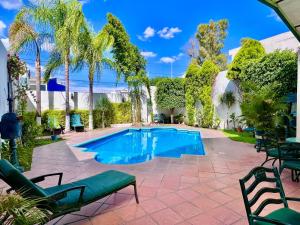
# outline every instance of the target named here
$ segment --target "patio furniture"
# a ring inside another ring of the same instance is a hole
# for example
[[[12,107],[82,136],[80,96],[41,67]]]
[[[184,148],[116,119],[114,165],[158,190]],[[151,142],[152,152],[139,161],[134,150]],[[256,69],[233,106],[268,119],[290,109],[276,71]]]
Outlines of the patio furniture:
[[[81,122],[81,119],[79,114],[75,114],[71,115],[71,128],[73,128],[76,132],[78,129],[82,131],[84,130],[84,126]]]
[[[299,198],[286,197],[283,188],[278,171],[275,167],[271,168],[257,167],[252,170],[244,178],[240,179],[240,183],[248,221],[250,225],[268,225],[272,224],[283,225],[294,225],[299,224],[300,218],[300,213],[288,207],[288,201],[295,201],[300,202]],[[273,211],[265,216],[259,216],[265,207],[272,204],[282,205],[282,207],[278,209]],[[266,181],[269,184],[265,187],[262,187],[261,184]],[[255,190],[255,194],[252,192]],[[253,197],[249,197],[250,194]],[[263,200],[262,197],[266,197]],[[254,210],[254,206],[257,206]]]
[[[22,196],[31,199],[41,199],[42,201],[37,207],[49,210],[52,214],[49,220],[74,212],[79,211],[82,207],[101,199],[129,186],[134,186],[134,191],[136,202],[139,204],[136,186],[136,180],[134,176],[118,171],[111,170],[80,180],[70,183],[62,184],[63,173],[56,173],[40,176],[29,180],[6,160],[0,160],[0,178],[8,184],[11,188],[8,192],[14,190]],[[46,177],[58,176],[58,184],[59,185],[47,188],[43,188],[37,185],[37,183],[44,181]],[[79,215],[85,217],[87,216]],[[100,206],[96,211],[101,207]]]
[[[291,178],[293,182],[299,182],[300,180],[300,159],[295,158],[293,159],[285,159],[280,167],[280,175],[284,169],[290,169],[291,171]]]
[[[53,133],[56,134],[63,134],[64,128],[59,122],[57,118],[58,117],[52,116],[48,116],[48,119],[47,124],[48,128],[50,131],[53,130]]]

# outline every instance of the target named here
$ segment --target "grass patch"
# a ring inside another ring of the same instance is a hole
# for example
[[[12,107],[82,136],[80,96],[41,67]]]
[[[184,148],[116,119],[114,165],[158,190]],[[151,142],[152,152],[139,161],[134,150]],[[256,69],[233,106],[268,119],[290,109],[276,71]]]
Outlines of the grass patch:
[[[247,132],[242,132],[240,133],[236,131],[232,130],[223,130],[223,133],[230,139],[234,141],[247,143],[254,144],[256,143],[256,139],[253,137],[253,133]]]

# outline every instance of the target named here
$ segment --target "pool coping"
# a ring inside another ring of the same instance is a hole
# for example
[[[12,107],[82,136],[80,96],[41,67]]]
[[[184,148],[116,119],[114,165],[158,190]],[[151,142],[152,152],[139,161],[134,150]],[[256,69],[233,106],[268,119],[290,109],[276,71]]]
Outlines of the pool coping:
[[[86,148],[79,147],[82,145],[87,144],[101,140],[126,131],[131,130],[143,130],[164,129],[173,129],[179,131],[186,131],[199,133],[201,141],[203,148],[204,155],[183,154],[182,153],[180,158],[179,156],[179,159],[185,156],[194,156],[198,157],[202,156],[207,156],[208,152],[206,151],[206,147],[202,137],[201,132],[200,130],[187,129],[183,128],[179,128],[171,126],[160,126],[156,127],[144,127],[138,128],[130,127],[122,129],[118,131],[95,138],[90,139],[77,144],[68,144],[70,149],[73,153],[79,162],[80,161],[94,159],[96,162],[95,157],[97,154],[96,152],[85,152]],[[169,157],[156,157],[154,158],[160,158],[175,159],[177,158]],[[150,161],[144,161],[146,162],[140,162],[142,163],[146,163]],[[116,165],[123,165],[121,164],[113,164]],[[101,164],[103,163],[96,161]],[[154,159],[150,160],[151,161]],[[131,164],[134,165],[136,164]]]

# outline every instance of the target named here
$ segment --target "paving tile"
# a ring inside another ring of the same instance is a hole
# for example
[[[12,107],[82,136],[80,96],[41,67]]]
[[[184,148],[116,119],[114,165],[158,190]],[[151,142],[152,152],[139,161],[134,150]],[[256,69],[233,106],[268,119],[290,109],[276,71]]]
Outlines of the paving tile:
[[[197,198],[199,195],[200,194],[196,192],[191,189],[187,188],[189,189],[184,189],[177,192],[177,194],[181,196],[183,198],[187,200],[191,200]]]
[[[192,200],[192,201],[190,202],[199,208],[203,211],[208,211],[221,205],[219,204],[221,203],[215,202],[217,201],[212,200],[206,196],[202,195],[197,198]]]
[[[235,213],[231,210],[224,207],[220,207],[218,208],[212,209],[209,213],[209,215],[213,216],[213,217],[222,222],[222,223],[227,225],[232,224],[235,222],[236,222],[242,218],[242,217]]]
[[[142,217],[146,215],[145,211],[142,208],[142,207],[136,204],[132,204],[115,210],[113,211],[125,221],[129,221]]]
[[[111,211],[106,213],[100,214],[96,216],[91,219],[92,224],[110,225],[124,225],[125,221],[114,212]]]
[[[154,221],[150,216],[146,216],[141,218],[125,223],[127,224],[125,225],[157,225],[156,221],[155,223]]]
[[[155,213],[151,214],[151,217],[160,225],[173,225],[178,224],[178,223],[183,221],[183,220],[177,213],[172,210],[168,208],[163,210],[162,210]]]
[[[217,191],[207,194],[209,198],[210,198],[219,203],[224,204],[229,202],[233,200],[233,198],[225,194],[220,191]]]
[[[160,202],[161,201],[168,206],[175,206],[185,201],[186,200],[179,195],[175,193],[171,193],[166,195],[165,195],[159,198]]]
[[[203,214],[199,215],[188,220],[188,222],[192,224],[193,225],[203,225],[201,224],[206,225],[225,225],[222,222],[214,218],[213,217],[206,214]]]
[[[203,212],[202,211],[200,208],[199,208],[188,202],[184,202],[184,203],[178,205],[174,207],[172,207],[174,211],[178,213],[179,215],[185,219],[188,219],[197,215]]]
[[[166,208],[166,205],[160,201],[156,199],[149,199],[151,200],[147,200],[141,203],[140,203],[144,210],[148,213],[152,213],[162,209]]]

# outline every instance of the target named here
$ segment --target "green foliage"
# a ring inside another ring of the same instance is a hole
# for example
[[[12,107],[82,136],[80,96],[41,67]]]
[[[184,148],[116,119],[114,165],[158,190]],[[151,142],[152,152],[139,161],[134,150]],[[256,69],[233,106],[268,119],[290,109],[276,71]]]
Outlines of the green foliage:
[[[233,92],[231,91],[227,91],[223,93],[224,94],[220,96],[220,102],[221,104],[225,104],[228,108],[229,109],[235,104],[236,100],[236,99]]]
[[[265,55],[265,50],[263,46],[259,41],[248,38],[242,39],[240,49],[234,58],[233,62],[229,65],[227,76],[228,79],[235,80],[238,84],[240,81],[240,77],[243,70],[245,69],[249,62],[259,59]]]
[[[280,117],[285,113],[286,109],[286,105],[280,99],[276,98],[276,94],[273,90],[273,87],[269,86],[265,86],[261,88],[258,87],[250,92],[246,94],[241,105],[242,112],[244,117],[248,124],[252,125],[259,130],[270,131],[274,130],[277,125],[279,125]]]
[[[113,123],[116,124],[126,123],[130,123],[132,122],[131,115],[131,103],[129,102],[126,102],[122,103],[113,103],[114,111],[114,118]]]
[[[181,108],[185,106],[184,87],[184,85],[182,79],[177,78],[173,79],[167,78],[162,80],[157,83],[157,87],[156,94],[155,94],[157,106],[161,109],[167,109],[172,111],[173,112],[175,108]]]
[[[35,199],[37,200],[28,199],[24,198],[19,195],[15,194],[0,194],[0,223],[8,225],[27,225],[44,224],[50,216],[50,214],[45,210],[40,209],[36,207],[42,200]]]
[[[266,55],[257,61],[249,63],[244,69],[241,75],[242,81],[249,81],[254,83],[257,87],[261,88],[267,85],[270,87],[275,94],[276,97],[282,97],[291,92],[296,92],[297,78],[297,55],[293,52],[289,50],[278,51],[272,53]]]
[[[201,111],[197,112],[197,122],[199,126],[208,127],[213,127],[213,122],[214,108],[212,102],[211,96],[212,92],[212,86],[214,82],[215,78],[219,71],[218,66],[211,61],[205,61],[200,68],[194,60],[189,66],[186,74],[185,85],[186,92],[185,96],[186,100],[186,107],[188,118],[188,125],[195,125],[195,115],[196,111],[195,108],[195,104],[199,101],[202,106]]]
[[[102,128],[106,127],[104,126],[106,125],[110,125],[112,123],[113,119],[112,115],[114,114],[113,111],[114,109],[112,104],[109,100],[108,98],[104,97],[100,99],[99,99],[96,104],[96,109],[100,112],[101,118],[102,122],[101,120]]]
[[[221,20],[217,21],[216,22],[211,20],[208,24],[200,24],[197,31],[196,36],[198,40],[199,46],[199,55],[198,60],[201,66],[205,61],[211,61],[218,65],[220,69],[225,69],[227,60],[226,55],[221,53],[221,51],[224,46],[224,42],[227,35],[228,22],[225,18]]]
[[[48,126],[48,118],[51,117],[55,117],[58,121],[60,125],[65,124],[65,115],[66,115],[64,110],[47,110],[43,112],[42,113],[42,125],[43,123],[46,129]]]
[[[160,82],[162,80],[166,79],[166,77],[157,77],[150,79],[150,82],[151,86],[156,86],[158,82]]]

